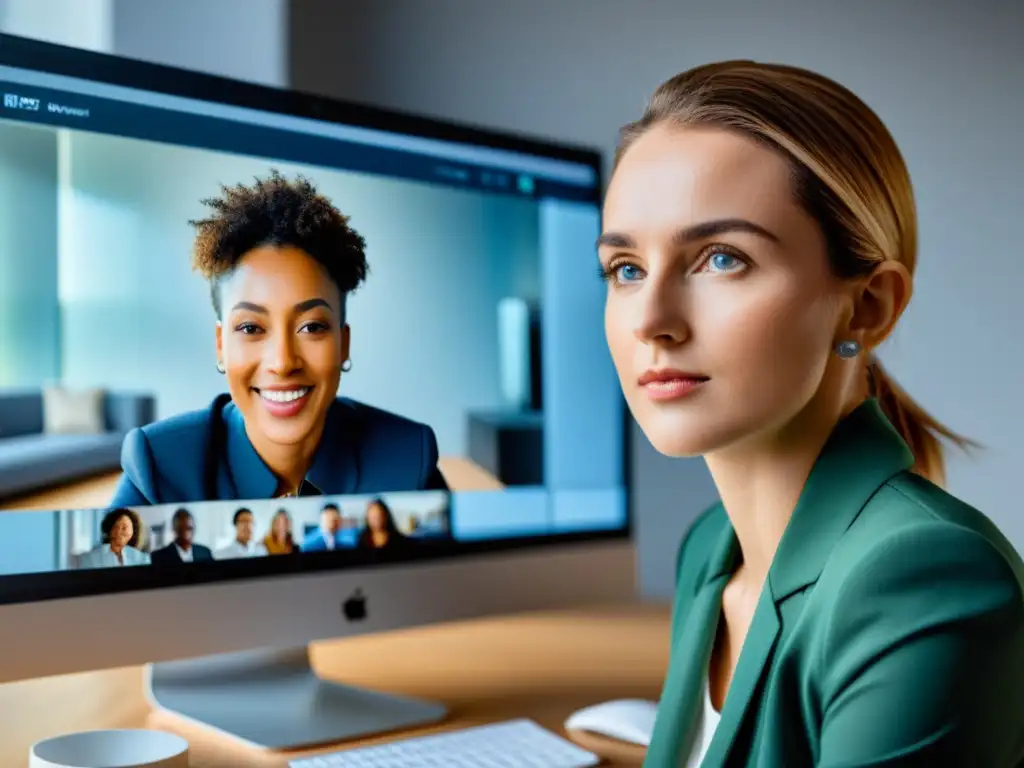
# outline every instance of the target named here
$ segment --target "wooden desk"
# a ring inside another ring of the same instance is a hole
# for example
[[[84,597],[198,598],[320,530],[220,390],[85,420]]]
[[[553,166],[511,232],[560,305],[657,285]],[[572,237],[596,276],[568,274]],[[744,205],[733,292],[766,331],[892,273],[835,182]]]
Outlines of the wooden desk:
[[[668,660],[669,610],[661,605],[540,614],[418,629],[323,643],[314,647],[314,664],[324,678],[442,701],[450,708],[449,718],[440,726],[397,734],[402,737],[526,716],[563,735],[562,723],[570,713],[587,705],[615,698],[657,698]],[[254,751],[150,709],[143,696],[141,667],[57,677],[0,685],[0,766],[26,766],[28,749],[37,740],[69,732],[92,729],[147,727],[173,731],[190,741],[191,768],[284,768],[289,758],[318,752],[276,753]],[[585,745],[606,755],[605,745],[621,755],[607,765],[639,765],[642,751],[593,743]],[[379,737],[360,744],[386,741],[389,737]]]

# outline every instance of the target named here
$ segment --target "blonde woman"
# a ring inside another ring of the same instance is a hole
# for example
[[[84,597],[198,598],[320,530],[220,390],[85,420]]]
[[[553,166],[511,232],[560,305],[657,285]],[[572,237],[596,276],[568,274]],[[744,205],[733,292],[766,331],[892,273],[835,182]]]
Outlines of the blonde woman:
[[[277,510],[271,522],[270,529],[262,541],[269,555],[291,554],[297,551],[292,531],[292,520],[287,510],[282,508]]]
[[[722,501],[694,522],[679,552],[671,659],[646,764],[655,768],[972,765],[999,768],[1024,765],[1024,563],[986,516],[943,491],[943,440],[966,446],[966,441],[928,415],[887,374],[873,353],[893,330],[911,298],[917,255],[916,215],[911,183],[900,152],[881,120],[854,94],[822,76],[792,67],[735,61],[696,68],[660,86],[641,119],[624,129],[605,203],[598,257],[607,288],[606,335],[626,398],[645,435],[664,455],[704,457]],[[960,269],[984,268],[983,254],[963,254]]]

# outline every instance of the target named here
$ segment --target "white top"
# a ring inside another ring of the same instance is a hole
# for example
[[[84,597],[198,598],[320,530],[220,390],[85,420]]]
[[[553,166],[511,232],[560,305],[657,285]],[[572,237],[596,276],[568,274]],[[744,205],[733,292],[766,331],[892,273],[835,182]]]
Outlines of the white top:
[[[175,548],[179,557],[182,562],[193,562],[193,547],[190,546],[188,550],[184,550],[179,546],[175,543]]]
[[[700,712],[690,755],[685,764],[686,768],[700,768],[702,762],[710,745],[720,720],[720,713],[716,711],[711,701],[708,677],[705,676],[703,688],[703,705]]]
[[[266,547],[262,544],[251,540],[246,546],[236,540],[227,546],[217,551],[214,555],[215,559],[231,559],[264,556],[268,554]]]

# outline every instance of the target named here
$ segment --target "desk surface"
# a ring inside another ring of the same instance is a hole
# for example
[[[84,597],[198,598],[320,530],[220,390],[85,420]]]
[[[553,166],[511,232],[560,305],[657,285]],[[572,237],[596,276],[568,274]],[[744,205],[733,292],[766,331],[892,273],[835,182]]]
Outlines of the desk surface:
[[[669,611],[660,605],[540,614],[416,629],[316,644],[313,650],[313,662],[323,678],[441,701],[451,709],[447,720],[438,726],[397,734],[402,737],[527,716],[563,735],[562,722],[575,710],[594,703],[617,698],[657,699],[668,660]],[[36,741],[64,733],[91,729],[151,727],[176,732],[190,742],[191,768],[285,767],[288,759],[318,752],[276,753],[254,751],[150,709],[142,694],[142,668],[132,667],[0,685],[0,766],[26,766],[29,747]],[[610,746],[608,753],[622,756],[607,765],[638,765],[640,753]],[[386,741],[386,736],[360,742],[364,744]]]

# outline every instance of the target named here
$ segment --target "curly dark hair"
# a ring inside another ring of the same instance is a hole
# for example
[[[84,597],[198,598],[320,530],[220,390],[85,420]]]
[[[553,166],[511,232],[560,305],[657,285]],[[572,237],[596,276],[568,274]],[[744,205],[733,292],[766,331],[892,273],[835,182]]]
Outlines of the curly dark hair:
[[[192,261],[193,269],[201,273],[210,283],[212,304],[217,315],[221,316],[220,281],[230,275],[245,254],[261,246],[290,246],[306,253],[322,266],[336,285],[342,297],[341,313],[344,318],[344,299],[365,280],[368,273],[364,238],[349,226],[349,217],[344,215],[303,176],[288,180],[273,168],[266,179],[256,178],[253,185],[221,186],[221,196],[201,201],[213,212],[209,218],[189,221],[197,232]]]
[[[132,535],[128,542],[128,546],[138,548],[139,544],[139,540],[142,533],[142,527],[141,518],[132,510],[125,508],[116,508],[107,512],[101,521],[100,527],[101,535],[101,543],[105,544],[109,544],[111,535],[114,527],[119,520],[123,517],[127,517],[130,521],[132,525],[133,531]]]

